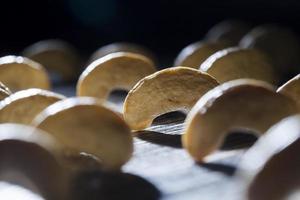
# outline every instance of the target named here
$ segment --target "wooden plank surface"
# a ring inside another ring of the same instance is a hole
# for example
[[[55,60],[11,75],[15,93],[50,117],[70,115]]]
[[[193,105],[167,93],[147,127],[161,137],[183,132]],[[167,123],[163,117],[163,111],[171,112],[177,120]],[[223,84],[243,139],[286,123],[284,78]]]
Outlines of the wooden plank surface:
[[[132,159],[123,167],[123,171],[140,176],[154,185],[161,192],[161,199],[168,200],[170,199],[175,200],[209,200],[220,199],[227,191],[230,185],[233,174],[239,161],[245,150],[242,148],[248,146],[254,142],[255,138],[247,135],[235,134],[228,138],[221,149],[206,158],[204,163],[195,163],[187,153],[181,146],[181,136],[184,126],[184,115],[177,113],[173,113],[157,118],[152,126],[146,130],[135,133],[134,144],[134,153]],[[110,101],[116,105],[121,110],[124,97],[124,93],[115,93],[110,97]],[[69,86],[65,87],[57,87],[55,90],[68,96],[74,96],[74,86]]]

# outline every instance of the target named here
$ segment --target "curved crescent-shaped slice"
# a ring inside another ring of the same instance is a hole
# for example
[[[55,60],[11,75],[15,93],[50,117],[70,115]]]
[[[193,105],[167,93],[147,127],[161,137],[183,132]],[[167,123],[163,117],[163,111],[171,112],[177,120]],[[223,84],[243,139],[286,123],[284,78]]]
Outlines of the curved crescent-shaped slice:
[[[64,41],[55,39],[51,39],[49,40],[45,40],[35,43],[28,47],[23,51],[23,55],[33,60],[42,64],[46,69],[55,73],[63,79],[68,81],[69,80],[73,80],[78,74],[79,69],[80,65],[80,59],[74,47]]]
[[[296,102],[284,95],[277,93],[273,87],[266,83],[261,81],[246,79],[242,79],[225,83],[215,88],[204,95],[196,104],[187,117],[186,122],[185,132],[182,139],[184,146],[196,161],[202,161],[204,157],[218,148],[223,141],[226,135],[231,131],[238,129],[243,129],[255,131],[259,134],[263,133],[271,126],[283,118],[298,112],[298,108]]]
[[[92,54],[91,59],[90,57],[90,62],[92,62],[100,58],[112,53],[123,52],[128,52],[133,53],[140,54],[150,59],[151,59],[155,64],[157,60],[153,53],[150,50],[143,46],[137,44],[125,42],[119,42],[115,43],[109,44],[100,48]]]
[[[290,96],[292,98],[300,105],[300,74],[290,80],[280,87],[278,88],[277,92]]]
[[[268,59],[263,53],[257,50],[251,49],[228,48],[223,50],[219,51],[212,55],[205,61],[204,61],[200,67],[200,70],[208,73],[217,79],[221,83],[236,79],[247,78],[261,80],[271,83],[277,83],[277,78],[273,68]]]
[[[11,95],[11,92],[8,87],[6,87],[1,81],[0,84],[0,101],[4,99],[10,95]]]
[[[9,122],[25,124],[30,124],[37,114],[38,114],[47,107],[52,104],[56,102],[65,98],[64,96],[56,93],[45,90],[37,89],[26,89],[28,90],[23,90],[15,93],[6,98],[0,102],[0,123],[7,123]]]
[[[77,96],[85,96],[96,97],[102,99],[106,99],[111,91],[114,89],[121,89],[130,90],[138,81],[146,76],[155,72],[156,71],[153,62],[145,57],[141,55],[132,53],[119,52],[110,54],[95,61],[87,67],[80,77],[77,86]]]
[[[18,56],[6,56],[0,58],[0,81],[4,84],[13,92],[25,89],[32,88],[50,89],[50,84],[48,76],[44,68],[39,64],[27,58]]]
[[[156,117],[165,113],[175,111],[182,109],[186,110],[190,110],[192,107],[203,94],[218,85],[217,81],[212,77],[207,74],[191,68],[183,67],[173,67],[175,68],[170,68],[159,71],[140,80],[129,93],[125,99],[124,108],[124,118],[133,130],[140,130],[148,127]]]
[[[60,145],[53,140],[46,132],[27,126],[18,124],[0,124],[0,180],[11,182],[21,185],[40,194],[47,199],[56,199],[61,200],[65,199],[67,191],[67,176],[65,176],[64,170],[59,163],[61,149]]]
[[[66,147],[66,151],[77,154],[81,152],[91,154],[99,158],[104,168],[111,169],[119,169],[122,165],[128,161],[131,156],[133,149],[133,140],[130,129],[120,116],[119,116],[114,112],[100,104],[97,99],[89,97],[82,97],[80,98],[71,98],[60,101],[48,107],[35,118],[33,125],[48,132],[52,135]]]
[[[205,42],[201,41],[199,42],[193,43],[184,48],[179,54],[176,59],[174,63],[175,66],[183,66],[190,67],[198,69],[201,64],[210,56],[216,52],[226,48],[230,46],[224,42]]]
[[[281,76],[286,75],[290,73],[299,73],[298,67],[300,64],[299,53],[300,55],[300,40],[298,36],[292,31],[286,28],[275,25],[269,24],[264,24],[266,25],[261,25],[252,29],[249,33],[244,36],[240,42],[240,46],[244,48],[253,48],[258,49],[262,51],[268,55],[272,60],[274,65]]]
[[[275,125],[265,133],[243,157],[235,177],[236,183],[240,187],[241,193],[245,195],[250,200],[266,200],[264,199],[280,200],[284,199],[294,191],[300,188],[300,172],[299,174],[300,162],[299,154],[300,148],[300,115],[295,115],[284,119]],[[246,198],[238,198],[242,200]]]
[[[237,45],[242,37],[250,30],[250,26],[244,22],[243,21],[233,20],[226,20],[219,23],[218,23],[211,28],[206,35],[206,40],[215,42],[218,41],[223,41],[228,42],[232,45]]]

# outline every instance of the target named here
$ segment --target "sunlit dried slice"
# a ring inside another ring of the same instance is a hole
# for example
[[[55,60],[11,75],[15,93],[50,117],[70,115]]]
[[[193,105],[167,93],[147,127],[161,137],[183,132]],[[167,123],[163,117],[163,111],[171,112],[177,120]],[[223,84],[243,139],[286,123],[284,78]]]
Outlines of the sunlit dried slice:
[[[4,99],[10,95],[11,95],[11,92],[8,87],[6,87],[1,81],[0,84],[0,101]]]
[[[291,30],[287,28],[278,26],[273,24],[264,24],[266,25],[261,25],[251,30],[248,34],[244,36],[240,42],[240,46],[244,48],[255,48],[260,50],[266,53],[272,60],[273,64],[276,68],[279,75],[283,76],[287,75],[291,73],[299,73],[298,67],[300,63],[300,57],[299,59],[300,49],[300,41],[298,36]]]
[[[44,68],[39,64],[27,58],[18,56],[6,56],[0,58],[0,78],[1,82],[9,88],[13,92],[25,89],[32,88],[50,89],[50,84],[48,76]]]
[[[46,199],[50,199],[65,200],[67,193],[67,178],[62,167],[60,166],[59,161],[61,150],[60,145],[53,140],[53,138],[43,131],[27,126],[18,124],[0,124],[0,181],[11,182],[20,185],[37,193],[38,193]]]
[[[219,23],[218,23],[211,28],[206,35],[206,40],[214,42],[221,41],[229,43],[234,46],[238,44],[241,38],[250,30],[250,26],[244,22],[243,21],[233,20],[226,20]]]
[[[118,43],[114,43],[106,45],[100,48],[92,54],[91,59],[90,57],[90,62],[92,62],[100,58],[112,53],[123,52],[128,52],[133,53],[140,54],[150,59],[151,59],[155,64],[157,60],[153,53],[150,50],[143,46],[137,44],[125,42],[116,42]]]
[[[223,49],[224,49],[230,46],[227,43],[223,42],[207,42],[202,41],[194,43],[193,43],[184,48],[179,54],[176,59],[174,65],[177,66],[183,66],[190,67],[198,69],[201,64],[210,56],[216,52]]]
[[[272,65],[270,63],[268,57],[264,55],[264,53],[257,50],[251,49],[228,48],[223,50],[219,51],[212,55],[205,61],[204,61],[200,67],[200,70],[208,73],[217,79],[221,83],[236,79],[247,78],[262,80],[274,84],[278,82],[277,77]]]
[[[96,156],[100,161],[103,168],[110,169],[119,169],[131,156],[133,149],[133,141],[130,129],[119,115],[102,105],[97,99],[89,97],[82,97],[80,98],[71,98],[60,101],[48,107],[35,118],[33,125],[48,132],[64,145],[65,145],[66,152],[77,154],[81,152]]]
[[[258,134],[258,135],[263,133],[270,127],[285,117],[298,112],[299,110],[295,101],[286,96],[276,92],[272,86],[264,82],[255,80],[245,79],[236,80],[225,83],[215,88],[204,95],[193,108],[187,117],[186,122],[185,132],[182,139],[184,146],[193,158],[197,161],[202,161],[204,157],[217,149],[222,143],[227,134],[231,131],[240,130],[250,130]]]
[[[15,93],[6,98],[0,102],[0,123],[7,123],[9,122],[25,124],[30,124],[37,114],[38,114],[47,107],[52,104],[64,98],[64,96],[56,93],[45,90],[39,89],[26,89],[28,90],[23,90]]]
[[[153,62],[147,58],[141,55],[132,53],[119,52],[110,54],[95,61],[87,67],[85,71],[81,75],[77,84],[77,96],[86,96],[95,97],[103,99],[106,99],[112,90],[121,89],[129,91],[138,81],[146,76],[155,72],[156,71]]]
[[[290,96],[292,98],[300,105],[300,74],[290,80],[280,87],[278,88],[277,92]]]
[[[276,200],[280,200],[285,199],[294,192],[300,189],[300,176],[299,172],[300,162],[299,154],[300,148],[300,115],[296,115],[284,119],[275,125],[264,134],[258,141],[243,157],[236,174],[235,181],[241,192],[239,192],[248,198],[240,198],[238,199],[261,200],[269,199]]]
[[[209,75],[198,70],[185,67],[173,67],[175,68],[170,68],[159,71],[140,80],[129,93],[126,98],[124,105],[124,118],[133,130],[140,130],[148,127],[157,116],[170,112],[180,110],[190,110],[200,97],[209,90],[218,85],[217,81]]]
[[[71,80],[75,79],[78,74],[79,68],[81,64],[79,56],[76,51],[74,47],[64,41],[55,39],[51,39],[49,40],[45,40],[35,43],[28,47],[23,51],[23,55],[35,61],[40,63],[50,72],[52,72],[60,77],[64,80]]]

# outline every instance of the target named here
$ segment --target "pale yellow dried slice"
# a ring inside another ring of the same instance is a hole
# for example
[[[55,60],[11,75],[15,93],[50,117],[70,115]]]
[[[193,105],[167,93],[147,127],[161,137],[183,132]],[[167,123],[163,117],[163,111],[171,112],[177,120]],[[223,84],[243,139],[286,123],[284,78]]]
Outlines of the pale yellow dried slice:
[[[299,150],[300,152],[300,115],[295,115],[284,119],[270,128],[249,150],[243,157],[237,171],[235,179],[237,183],[241,188],[242,194],[244,194],[244,198],[240,198],[238,199],[261,200],[269,199],[276,200],[280,200],[285,199],[295,191],[300,190],[300,174],[298,173],[300,165]]]
[[[223,42],[207,42],[201,41],[199,42],[193,43],[184,48],[179,54],[176,59],[174,63],[175,66],[181,66],[190,67],[198,69],[201,64],[210,56],[216,52],[223,49],[224,49],[230,46],[227,43]]]
[[[82,152],[96,156],[100,161],[104,169],[119,169],[122,165],[128,161],[131,156],[133,149],[133,141],[130,129],[121,117],[109,109],[101,105],[102,102],[99,102],[96,98],[86,97],[79,98],[71,98],[60,101],[50,106],[38,115],[33,122],[33,125],[49,133],[61,143],[65,146],[65,151],[72,154],[72,153],[77,154]]]
[[[32,88],[50,89],[50,84],[48,76],[43,66],[27,58],[18,56],[6,56],[0,58],[0,78],[1,82],[9,88],[13,92],[25,89]]]
[[[47,107],[52,104],[60,100],[64,99],[64,96],[56,93],[45,90],[39,89],[26,89],[28,90],[23,90],[15,93],[6,98],[0,102],[0,123],[9,123],[7,122],[26,124],[30,124],[37,114],[38,114]]]
[[[80,59],[74,47],[64,41],[55,39],[46,40],[40,41],[31,45],[24,50],[23,53],[24,56],[42,64],[49,72],[52,72],[60,77],[64,80],[71,80],[75,79],[78,73],[80,65]]]
[[[49,135],[45,132],[28,126],[17,124],[5,123],[0,125],[0,180],[13,183],[20,185],[37,193],[44,197],[46,199],[50,199],[65,200],[68,192],[67,187],[67,178],[63,168],[59,165],[59,159],[61,151],[61,146]]]
[[[222,143],[227,134],[231,131],[240,130],[238,129],[255,131],[258,135],[263,133],[274,124],[281,120],[283,118],[298,112],[300,111],[295,101],[286,96],[276,92],[272,86],[264,82],[255,80],[245,79],[240,80],[236,80],[225,83],[211,90],[200,99],[187,116],[185,129],[182,141],[184,146],[193,158],[197,161],[202,161],[204,157],[216,150]]]
[[[264,55],[264,53],[257,50],[251,49],[242,49],[236,47],[232,48],[229,48],[219,51],[212,55],[205,61],[204,61],[200,67],[200,70],[208,73],[217,79],[221,83],[236,79],[247,78],[262,80],[271,83],[275,84],[278,80],[273,68],[267,56]]]
[[[140,130],[148,127],[157,116],[170,112],[180,110],[190,110],[192,107],[203,94],[218,85],[217,81],[214,78],[207,74],[195,69],[184,67],[173,67],[175,68],[170,68],[159,71],[140,80],[129,93],[126,98],[124,105],[124,118],[133,130]]]
[[[1,81],[0,84],[0,101],[4,99],[10,95],[11,95],[11,92],[8,87],[6,87]]]
[[[151,59],[155,64],[157,60],[155,56],[150,50],[143,46],[137,44],[125,42],[118,42],[114,43],[103,46],[97,50],[93,53],[90,59],[90,62],[92,62],[100,58],[112,53],[122,52],[126,52],[140,54],[150,59]]]
[[[77,84],[77,96],[85,96],[96,97],[102,99],[106,99],[112,90],[121,89],[129,91],[138,81],[146,76],[155,72],[156,70],[154,65],[152,61],[145,57],[141,55],[132,53],[119,52],[117,53],[113,53],[99,59],[90,64],[81,75]]]
[[[277,92],[290,96],[292,98],[300,105],[300,74],[299,74],[284,84],[280,87],[278,88]]]

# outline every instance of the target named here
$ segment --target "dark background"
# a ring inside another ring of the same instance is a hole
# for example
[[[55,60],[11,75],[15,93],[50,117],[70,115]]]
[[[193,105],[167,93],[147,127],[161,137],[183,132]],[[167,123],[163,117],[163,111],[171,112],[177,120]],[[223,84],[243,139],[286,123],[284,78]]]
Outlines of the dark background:
[[[34,1],[30,0],[24,1],[11,0],[9,1],[1,1],[1,13],[0,11],[1,28],[0,33],[1,55],[10,54],[17,54],[25,47],[30,44],[39,40],[53,38],[61,38],[67,40],[77,47],[82,54],[87,56],[100,46],[113,42],[122,41],[127,41],[142,44],[150,48],[160,57],[173,57],[186,45],[202,38],[209,28],[218,22],[224,19],[240,19],[245,21],[252,25],[264,23],[278,23],[290,27],[299,33],[300,13],[300,1],[296,0],[272,1],[244,1],[240,0],[222,1],[209,0],[205,1],[179,0],[144,1],[130,0],[44,0]]]

